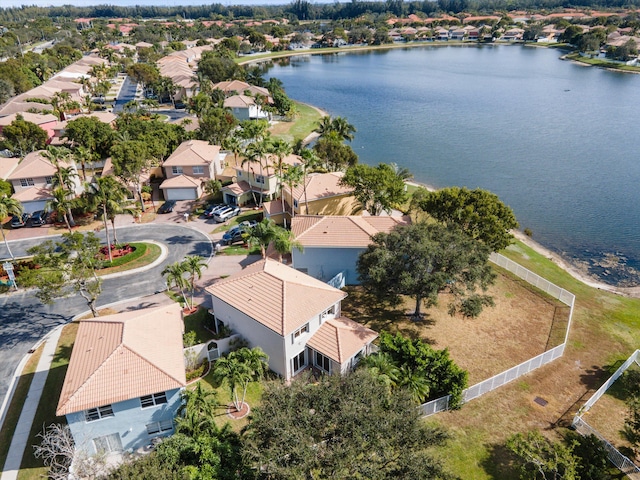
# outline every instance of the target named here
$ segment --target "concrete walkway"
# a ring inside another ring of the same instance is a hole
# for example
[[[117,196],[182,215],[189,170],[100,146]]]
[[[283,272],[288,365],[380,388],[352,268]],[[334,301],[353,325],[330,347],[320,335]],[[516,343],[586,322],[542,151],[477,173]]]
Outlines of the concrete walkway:
[[[49,371],[50,366],[53,360],[60,335],[62,330],[62,325],[51,332],[51,334],[46,338],[43,351],[38,363],[33,379],[13,436],[8,454],[5,463],[0,480],[13,480],[17,479],[21,464],[23,455],[25,451],[34,419]]]

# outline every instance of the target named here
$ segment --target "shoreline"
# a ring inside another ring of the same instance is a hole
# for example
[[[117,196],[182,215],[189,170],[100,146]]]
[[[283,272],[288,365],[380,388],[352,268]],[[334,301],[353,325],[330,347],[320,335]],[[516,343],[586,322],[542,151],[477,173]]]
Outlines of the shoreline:
[[[640,298],[640,286],[632,287],[619,287],[605,283],[599,280],[595,276],[587,274],[577,268],[559,254],[554,252],[536,241],[519,230],[512,230],[511,232],[516,239],[525,245],[554,263],[574,278],[590,287],[624,296],[636,298]],[[412,186],[425,188],[430,191],[436,191],[437,189],[430,185],[414,181],[406,181],[405,183]]]

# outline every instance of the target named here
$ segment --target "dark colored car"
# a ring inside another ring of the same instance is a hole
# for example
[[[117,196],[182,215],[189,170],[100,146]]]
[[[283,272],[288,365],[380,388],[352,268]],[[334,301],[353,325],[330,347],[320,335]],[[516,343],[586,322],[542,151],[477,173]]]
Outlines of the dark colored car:
[[[33,213],[27,222],[27,227],[39,227],[48,223],[48,219],[49,215],[47,211],[41,210]]]
[[[244,241],[243,234],[247,232],[257,225],[257,221],[244,221],[237,225],[226,231],[222,238],[222,243],[226,245],[230,245],[240,241]]]
[[[30,217],[30,213],[24,213],[20,216],[13,215],[10,222],[11,228],[20,228],[25,226]]]
[[[172,200],[167,200],[159,207],[158,212],[160,214],[164,214],[172,212],[176,204],[176,201]]]

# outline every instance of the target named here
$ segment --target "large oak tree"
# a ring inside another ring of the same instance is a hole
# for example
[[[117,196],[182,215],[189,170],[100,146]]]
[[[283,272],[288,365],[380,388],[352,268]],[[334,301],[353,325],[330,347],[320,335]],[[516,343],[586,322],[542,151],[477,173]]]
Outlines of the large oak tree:
[[[488,262],[490,250],[485,244],[471,238],[454,225],[450,226],[434,223],[418,223],[396,227],[391,233],[379,233],[372,237],[372,242],[360,256],[357,262],[357,269],[361,283],[368,290],[380,297],[399,302],[401,294],[415,298],[414,318],[420,318],[423,302],[428,307],[438,304],[438,293],[446,291],[452,294],[452,301],[449,306],[450,315],[460,312],[467,316],[477,316],[485,305],[493,305],[492,298],[484,293],[496,276]]]

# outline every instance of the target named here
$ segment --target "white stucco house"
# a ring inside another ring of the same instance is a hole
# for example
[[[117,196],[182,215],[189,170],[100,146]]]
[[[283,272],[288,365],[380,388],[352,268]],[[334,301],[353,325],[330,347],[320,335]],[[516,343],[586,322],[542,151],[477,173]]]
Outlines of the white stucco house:
[[[249,266],[237,273],[206,288],[211,297],[215,318],[248,341],[251,347],[260,347],[269,357],[269,367],[286,380],[310,368],[327,373],[343,373],[354,367],[362,355],[370,354],[371,342],[378,336],[376,332],[341,315],[341,301],[347,293],[274,260],[266,259]]]
[[[186,383],[182,341],[183,325],[181,307],[176,303],[165,306],[125,312],[81,321],[78,330],[56,412],[58,416],[65,415],[77,449],[91,455],[102,452],[107,454],[140,449],[149,444],[153,438],[171,434],[174,429],[174,418],[181,403],[180,394]]]
[[[397,226],[410,223],[409,217],[376,216],[333,216],[301,215],[292,218],[291,229],[295,238],[303,247],[302,251],[293,248],[292,255],[292,267],[322,281],[327,281],[343,271],[345,278],[346,285],[359,284],[356,264],[358,257],[367,247],[371,242],[371,236],[381,232],[388,233]]]

